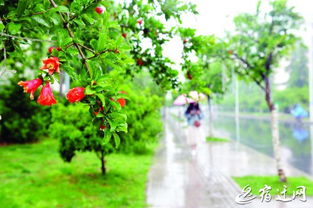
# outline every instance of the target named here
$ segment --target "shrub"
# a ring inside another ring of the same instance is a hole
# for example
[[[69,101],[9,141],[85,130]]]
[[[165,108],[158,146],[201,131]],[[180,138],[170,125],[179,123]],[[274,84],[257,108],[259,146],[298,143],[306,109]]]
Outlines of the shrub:
[[[92,119],[88,110],[88,105],[80,103],[70,105],[60,104],[52,106],[52,122],[49,128],[50,136],[51,138],[55,138],[60,140],[60,147],[59,149],[62,159],[67,162],[71,161],[77,151],[82,151],[99,150],[102,148],[101,145],[102,140],[97,138],[102,137],[101,133],[91,121]],[[111,152],[113,148],[106,144],[105,154]]]
[[[129,99],[124,109],[127,116],[128,128],[128,133],[120,133],[120,137],[124,144],[121,149],[126,152],[145,153],[147,149],[146,144],[157,140],[159,134],[162,132],[162,126],[160,108],[161,108],[162,100],[160,97],[151,93],[149,88],[143,91],[139,89],[140,90],[127,90]]]
[[[16,84],[19,80],[16,76],[10,79],[9,84],[1,85],[0,88],[0,114],[2,118],[0,121],[0,141],[4,142],[15,143],[23,143],[36,141],[42,137],[47,133],[46,130],[50,122],[51,116],[49,107],[38,106],[35,101],[29,102],[29,95],[25,95],[22,88]]]
[[[115,135],[107,139],[102,139],[106,137],[107,131],[99,131],[99,125],[93,125],[91,116],[89,112],[89,108],[86,104],[78,103],[70,105],[62,104],[60,103],[52,107],[52,122],[49,128],[50,136],[52,138],[60,139],[60,145],[59,149],[62,159],[67,162],[70,162],[77,152],[94,151],[101,161],[102,172],[105,172],[104,160],[104,156],[114,151],[132,152],[139,153],[145,153],[147,150],[146,145],[148,142],[155,141],[158,135],[162,130],[161,115],[160,117],[161,98],[156,95],[152,95],[149,89],[143,91],[132,89],[132,85],[127,87],[123,87],[123,90],[126,91],[128,99],[127,100],[126,105],[123,109],[123,113],[127,114],[128,133],[118,132],[118,146],[116,149],[117,143]]]

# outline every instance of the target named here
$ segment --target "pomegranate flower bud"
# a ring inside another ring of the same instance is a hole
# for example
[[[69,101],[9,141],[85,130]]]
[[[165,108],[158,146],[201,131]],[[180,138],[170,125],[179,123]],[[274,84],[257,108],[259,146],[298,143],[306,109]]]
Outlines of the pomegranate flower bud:
[[[41,67],[41,69],[47,69],[49,74],[51,75],[55,72],[61,73],[60,72],[60,67],[59,69],[60,64],[59,59],[56,57],[50,57],[50,58],[43,60],[44,66]]]
[[[105,9],[105,7],[101,6],[99,6],[95,8],[95,11],[99,14],[100,14],[104,13]]]
[[[142,66],[144,65],[144,61],[140,58],[139,57],[136,61],[137,65]]]
[[[100,130],[105,130],[107,127],[105,125],[101,124],[100,126]]]
[[[124,98],[120,98],[116,101],[121,105],[119,106],[124,107],[126,104],[126,100]],[[119,93],[126,94],[128,93],[124,91],[119,91]]]
[[[70,89],[67,94],[66,97],[68,101],[72,103],[77,102],[81,100],[85,97],[84,90],[85,92],[85,88],[81,87],[76,87],[71,89]]]
[[[54,47],[49,47],[48,50],[49,53],[52,53],[53,51],[54,50],[61,51],[61,48],[60,47],[56,47],[52,46]]]
[[[143,22],[143,20],[139,19],[138,21],[137,19],[137,22],[140,26]]]
[[[42,84],[42,80],[38,78],[33,80],[27,81],[22,81],[18,82],[18,85],[23,87],[24,88],[24,92],[26,93],[30,93],[30,99],[33,100],[34,98],[34,94],[39,86]]]
[[[56,101],[53,94],[52,90],[50,86],[50,82],[47,81],[46,84],[41,90],[40,94],[38,98],[37,103],[41,105],[51,106],[52,104],[56,104]]]

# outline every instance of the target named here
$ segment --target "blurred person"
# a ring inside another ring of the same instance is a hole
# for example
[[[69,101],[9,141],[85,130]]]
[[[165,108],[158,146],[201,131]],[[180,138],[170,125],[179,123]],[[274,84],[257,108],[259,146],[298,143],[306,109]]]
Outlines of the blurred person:
[[[297,104],[291,109],[291,113],[295,118],[298,122],[302,122],[302,118],[308,117],[308,112],[303,109],[300,105],[301,104]]]
[[[195,127],[199,127],[201,125],[200,121],[202,118],[203,117],[202,112],[199,106],[199,103],[195,102],[194,103],[190,103],[188,107],[185,112],[185,116],[187,119],[188,126],[189,125],[194,125]]]

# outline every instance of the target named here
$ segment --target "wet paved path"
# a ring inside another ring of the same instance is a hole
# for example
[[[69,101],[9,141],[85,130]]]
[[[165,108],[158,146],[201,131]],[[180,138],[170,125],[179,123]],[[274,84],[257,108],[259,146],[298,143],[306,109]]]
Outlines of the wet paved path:
[[[228,143],[214,143],[209,144],[205,142],[206,128],[187,127],[184,122],[180,122],[168,113],[165,124],[165,136],[156,154],[154,164],[151,168],[147,190],[147,202],[151,208],[264,208],[270,207],[277,208],[313,208],[313,199],[310,197],[306,203],[295,201],[288,203],[277,203],[273,201],[269,203],[260,203],[260,200],[255,200],[251,204],[244,206],[235,203],[235,197],[240,193],[240,189],[231,178],[231,176],[254,175],[271,175],[275,174],[275,164],[272,158],[266,156],[240,144],[232,142]],[[289,166],[286,171],[288,175],[306,175],[302,172]],[[228,135],[220,132],[215,132],[215,135],[224,137]]]

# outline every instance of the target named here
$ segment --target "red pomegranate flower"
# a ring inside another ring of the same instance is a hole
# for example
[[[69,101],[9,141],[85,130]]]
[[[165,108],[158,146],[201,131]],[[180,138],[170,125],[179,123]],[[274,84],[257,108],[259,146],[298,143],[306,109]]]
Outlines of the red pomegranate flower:
[[[52,90],[50,86],[50,82],[47,81],[46,84],[41,90],[40,94],[38,98],[37,103],[41,105],[51,106],[52,104],[56,104],[56,101],[53,94]]]
[[[120,98],[116,101],[121,105],[119,106],[124,107],[126,104],[126,100],[124,98]],[[119,91],[119,93],[126,94],[128,93],[124,91]]]
[[[68,100],[68,101],[72,103],[77,102],[81,100],[85,97],[84,90],[85,92],[85,88],[81,87],[77,87],[70,89],[67,94],[66,96]]]
[[[53,50],[61,51],[61,48],[60,47],[56,47],[52,46],[53,47],[49,47],[48,50],[49,53],[52,53]]]
[[[122,35],[125,39],[127,36],[127,34],[126,33],[122,33]]]
[[[104,13],[105,9],[103,6],[99,6],[95,8],[95,11],[99,14],[100,14]]]
[[[115,102],[118,102],[122,108],[123,107],[126,105],[126,100],[124,98],[120,98],[116,100],[112,98],[109,99]],[[124,91],[119,91],[119,93],[126,94],[128,93]]]
[[[30,93],[30,99],[33,100],[34,98],[34,94],[38,87],[42,84],[42,80],[38,78],[37,79],[26,81],[22,81],[18,82],[18,85],[23,87],[24,88],[24,92],[26,93]]]
[[[126,104],[126,100],[124,98],[120,98],[116,101],[121,105],[119,106],[124,107]]]
[[[44,66],[41,67],[41,69],[48,69],[49,74],[51,75],[55,72],[61,73],[60,72],[60,68],[59,70],[60,63],[58,58],[56,57],[50,57],[50,58],[43,60]]]
[[[101,124],[100,126],[100,130],[105,130],[107,127],[105,125]]]
[[[143,20],[139,19],[138,21],[137,19],[137,22],[140,26],[143,22]]]

